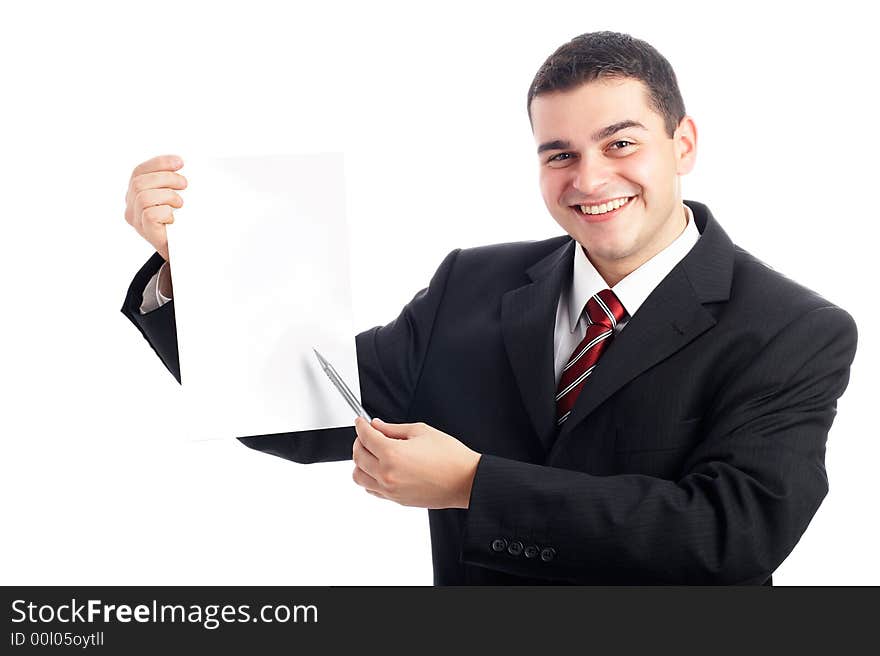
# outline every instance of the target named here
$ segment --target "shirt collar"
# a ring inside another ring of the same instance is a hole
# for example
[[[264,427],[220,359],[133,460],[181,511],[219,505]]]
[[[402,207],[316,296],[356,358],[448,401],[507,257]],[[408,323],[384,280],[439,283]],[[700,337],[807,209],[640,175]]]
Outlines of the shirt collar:
[[[665,248],[617,283],[612,289],[631,318],[641,305],[654,289],[690,250],[699,238],[700,234],[696,226],[691,209],[683,203],[687,222],[686,226],[677,238]],[[569,306],[570,330],[574,331],[581,317],[583,309],[590,297],[609,286],[587,257],[582,246],[578,243],[574,250],[573,280],[569,297]]]

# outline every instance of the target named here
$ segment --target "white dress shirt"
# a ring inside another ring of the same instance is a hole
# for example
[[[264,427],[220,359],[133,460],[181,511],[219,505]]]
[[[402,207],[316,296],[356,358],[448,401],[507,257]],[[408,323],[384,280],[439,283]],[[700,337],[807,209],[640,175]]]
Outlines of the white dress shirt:
[[[158,279],[168,265],[168,261],[164,261],[157,273],[152,276],[145,288],[142,297],[142,303],[140,307],[140,313],[145,314],[160,307],[172,299],[163,295],[159,290]]]
[[[555,378],[557,386],[563,369],[574,350],[585,336],[588,323],[584,309],[589,298],[603,289],[607,289],[608,285],[587,257],[582,247],[578,245],[574,250],[573,280],[570,286],[564,287],[558,303],[554,336]],[[614,336],[621,331],[649,295],[696,243],[700,235],[694,221],[691,209],[683,204],[687,222],[685,228],[671,244],[622,279],[612,289],[627,313],[614,330]]]
[[[562,289],[557,307],[554,340],[555,373],[557,386],[563,369],[575,348],[583,339],[588,325],[584,308],[589,298],[609,286],[587,257],[582,247],[578,246],[574,249],[573,281]],[[618,334],[654,289],[692,248],[700,236],[689,207],[683,204],[687,222],[685,227],[675,240],[665,248],[617,283],[612,289],[627,312],[624,318],[617,323],[614,334]],[[140,312],[145,314],[162,306],[170,300],[159,292],[158,279],[167,265],[167,260],[148,283],[144,291]]]

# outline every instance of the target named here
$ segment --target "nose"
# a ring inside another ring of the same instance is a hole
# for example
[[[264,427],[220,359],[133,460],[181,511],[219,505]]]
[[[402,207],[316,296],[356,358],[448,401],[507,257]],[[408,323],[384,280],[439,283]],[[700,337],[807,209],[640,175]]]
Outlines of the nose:
[[[601,190],[607,186],[610,179],[610,166],[601,157],[583,153],[574,170],[574,177],[572,181],[572,186],[585,196],[592,197],[599,195]]]

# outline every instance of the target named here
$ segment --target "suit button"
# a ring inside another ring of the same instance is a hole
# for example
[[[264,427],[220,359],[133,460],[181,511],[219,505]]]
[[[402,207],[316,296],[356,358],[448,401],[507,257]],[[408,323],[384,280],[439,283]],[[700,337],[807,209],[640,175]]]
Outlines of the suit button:
[[[491,544],[492,550],[496,552],[503,552],[507,547],[507,541],[502,538],[496,538]]]
[[[507,551],[510,555],[515,556],[520,556],[523,552],[524,548],[522,542],[518,541],[514,541],[509,544]]]
[[[546,547],[541,550],[540,554],[541,560],[545,562],[549,562],[553,560],[556,554],[556,550],[551,547]]]
[[[539,548],[535,545],[529,545],[525,547],[524,552],[525,557],[530,559],[536,557],[539,553]]]

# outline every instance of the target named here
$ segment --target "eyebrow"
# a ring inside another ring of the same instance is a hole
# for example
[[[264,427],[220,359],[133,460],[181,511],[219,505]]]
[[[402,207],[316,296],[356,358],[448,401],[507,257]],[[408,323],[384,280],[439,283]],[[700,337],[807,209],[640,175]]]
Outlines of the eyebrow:
[[[622,130],[629,128],[638,128],[643,130],[647,130],[644,125],[634,120],[626,119],[607,126],[595,132],[592,136],[592,141],[596,142],[604,139]],[[537,154],[550,150],[565,150],[571,148],[571,143],[566,140],[554,140],[538,145]]]

